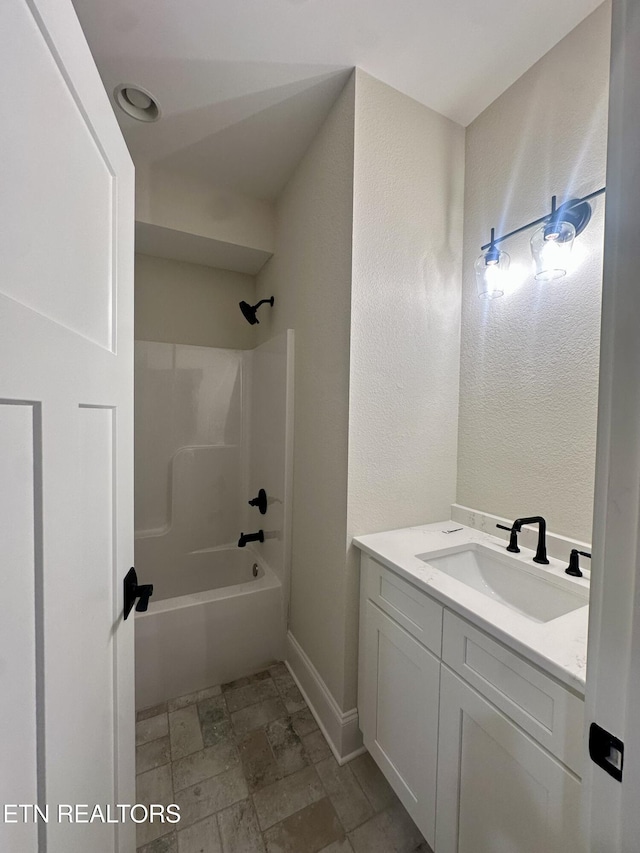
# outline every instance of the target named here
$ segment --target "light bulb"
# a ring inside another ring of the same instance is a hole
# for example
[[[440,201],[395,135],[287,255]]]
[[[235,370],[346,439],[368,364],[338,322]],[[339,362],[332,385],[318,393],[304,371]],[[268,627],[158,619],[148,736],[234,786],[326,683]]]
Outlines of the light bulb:
[[[569,259],[575,236],[575,227],[570,223],[559,219],[545,224],[535,231],[531,238],[531,248],[536,267],[535,279],[543,281],[551,281],[565,276],[567,272]]]
[[[510,258],[507,253],[499,250],[493,245],[487,249],[486,253],[481,254],[475,262],[475,268],[478,297],[491,299],[503,296],[506,284],[506,274],[509,268]]]

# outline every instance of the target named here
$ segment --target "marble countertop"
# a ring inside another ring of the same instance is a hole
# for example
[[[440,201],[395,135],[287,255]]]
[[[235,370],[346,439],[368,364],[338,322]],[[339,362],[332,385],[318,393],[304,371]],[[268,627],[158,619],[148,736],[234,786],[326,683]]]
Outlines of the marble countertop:
[[[354,545],[425,592],[448,608],[502,642],[581,695],[585,692],[588,605],[544,623],[535,621],[438,570],[423,561],[427,552],[434,557],[468,544],[481,544],[501,554],[505,554],[505,540],[452,521],[438,523],[355,537]],[[532,562],[534,551],[522,547],[520,554],[508,555],[522,563],[566,580],[566,562],[550,558],[550,566],[540,566]],[[569,579],[579,586],[589,588],[586,579]]]

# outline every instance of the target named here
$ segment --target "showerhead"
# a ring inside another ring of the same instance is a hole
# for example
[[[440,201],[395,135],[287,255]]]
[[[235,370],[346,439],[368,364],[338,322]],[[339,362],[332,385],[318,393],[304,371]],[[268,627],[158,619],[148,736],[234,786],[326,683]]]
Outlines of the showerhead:
[[[259,323],[259,322],[256,316],[256,308],[250,305],[244,301],[239,302],[239,306],[245,319],[252,325]]]
[[[272,307],[274,304],[274,298],[273,296],[269,298],[261,300],[254,306],[249,305],[247,302],[243,301],[239,302],[239,306],[245,319],[252,325],[259,324],[259,321],[256,315],[257,309],[264,303],[269,303]]]

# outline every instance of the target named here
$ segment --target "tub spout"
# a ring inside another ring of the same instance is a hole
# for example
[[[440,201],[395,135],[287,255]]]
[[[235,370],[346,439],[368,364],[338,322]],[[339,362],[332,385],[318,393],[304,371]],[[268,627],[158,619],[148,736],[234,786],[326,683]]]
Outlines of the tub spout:
[[[262,529],[257,532],[248,534],[241,533],[240,537],[238,541],[238,547],[245,547],[248,542],[259,541],[257,542],[264,543],[264,533]]]

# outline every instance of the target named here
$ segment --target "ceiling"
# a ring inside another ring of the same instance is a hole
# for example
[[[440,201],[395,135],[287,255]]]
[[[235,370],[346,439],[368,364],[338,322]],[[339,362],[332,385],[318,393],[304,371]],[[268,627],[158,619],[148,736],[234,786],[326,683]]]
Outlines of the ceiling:
[[[162,108],[162,118],[152,125],[138,122],[115,109],[134,161],[181,172],[212,184],[264,199],[276,199],[325,117],[355,66],[465,126],[601,3],[597,0],[340,0],[73,0],[109,95],[119,83],[137,84],[153,93]]]

